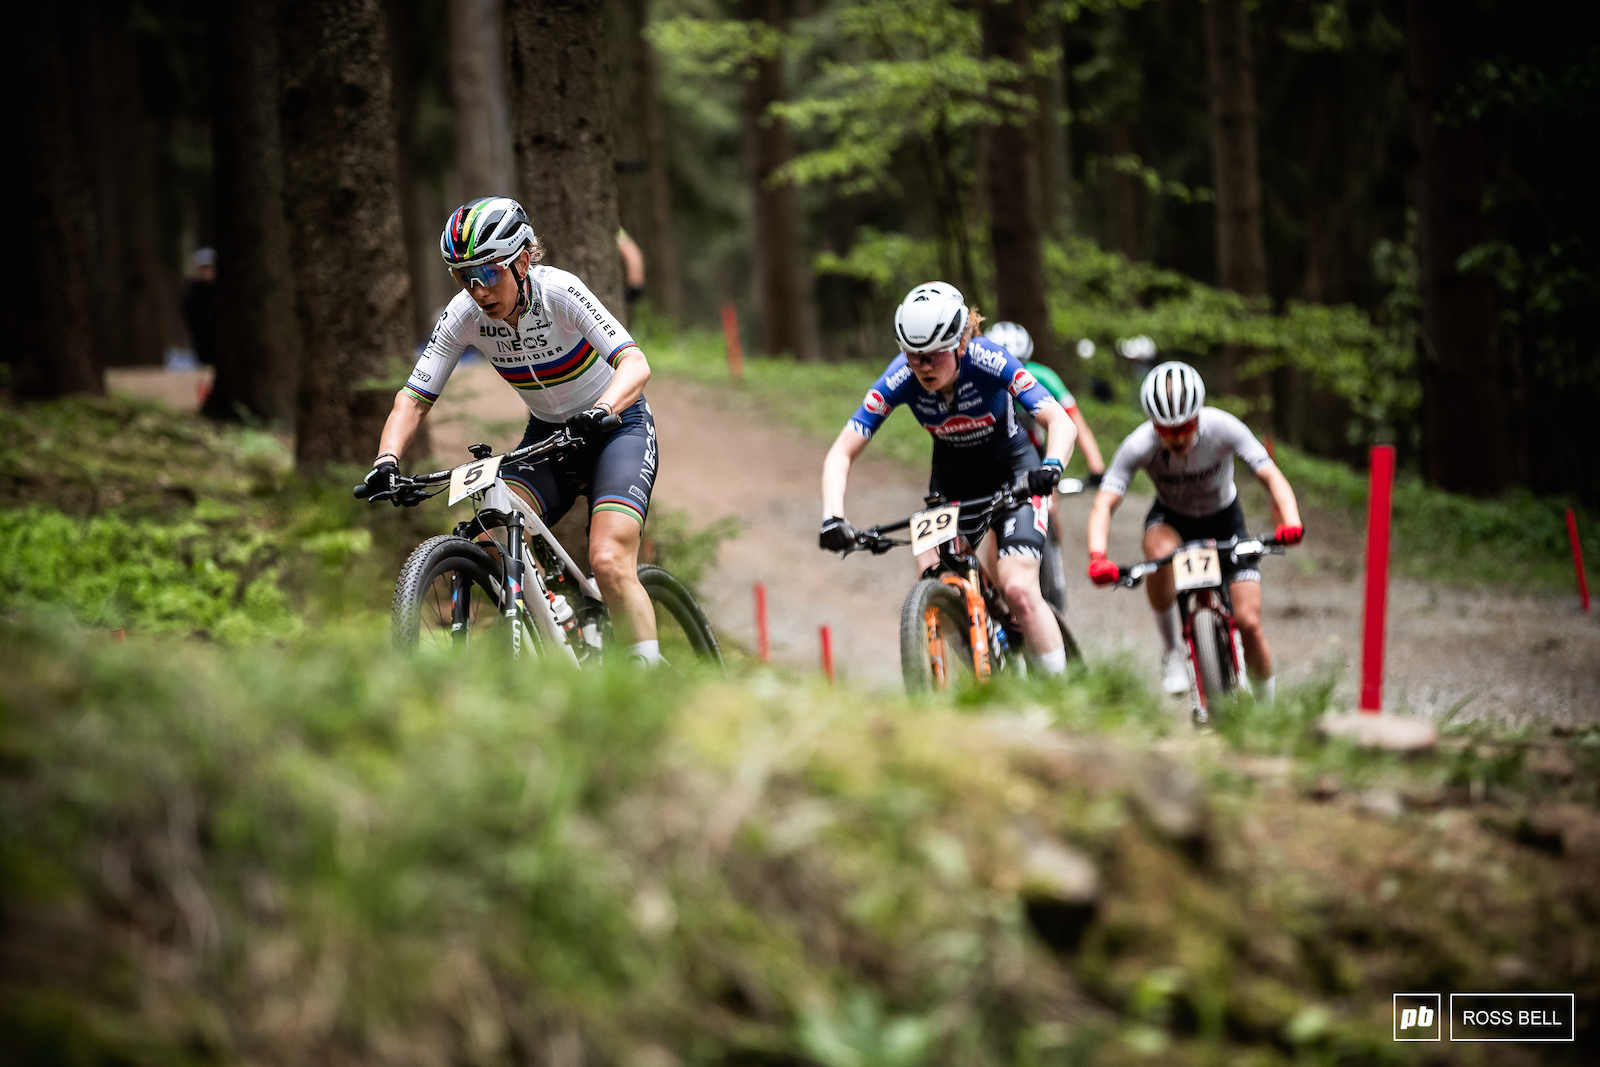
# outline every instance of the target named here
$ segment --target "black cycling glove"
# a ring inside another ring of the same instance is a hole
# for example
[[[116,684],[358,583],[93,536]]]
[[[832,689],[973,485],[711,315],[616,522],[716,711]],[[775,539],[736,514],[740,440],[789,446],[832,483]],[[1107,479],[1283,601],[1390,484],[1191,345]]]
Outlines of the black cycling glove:
[[[602,407],[593,407],[569,417],[566,421],[566,428],[576,437],[585,440],[598,438],[604,432],[600,424],[613,413]]]
[[[399,468],[395,462],[385,461],[374,466],[359,486],[355,487],[354,495],[372,502],[393,498],[398,490]]]
[[[1104,472],[1099,473],[1089,473],[1084,481],[1086,488],[1097,489],[1103,484]]]
[[[1062,470],[1058,461],[1046,460],[1043,465],[1029,472],[1028,477],[1029,490],[1031,494],[1039,496],[1049,496],[1054,490],[1062,477]]]
[[[843,551],[854,546],[857,534],[844,517],[834,516],[823,520],[819,534],[819,548],[828,551]]]

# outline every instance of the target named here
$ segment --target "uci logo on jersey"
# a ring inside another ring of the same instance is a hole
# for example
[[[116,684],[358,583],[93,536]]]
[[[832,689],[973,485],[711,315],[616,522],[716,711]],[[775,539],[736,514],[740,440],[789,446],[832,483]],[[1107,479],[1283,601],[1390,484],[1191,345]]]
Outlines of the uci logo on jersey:
[[[863,408],[870,413],[879,416],[887,416],[890,411],[890,407],[878,390],[872,389],[867,392],[862,403]]]

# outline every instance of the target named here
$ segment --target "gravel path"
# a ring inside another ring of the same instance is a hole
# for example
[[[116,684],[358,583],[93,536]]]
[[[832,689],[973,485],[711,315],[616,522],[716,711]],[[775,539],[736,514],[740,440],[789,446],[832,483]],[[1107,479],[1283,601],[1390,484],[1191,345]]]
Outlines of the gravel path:
[[[818,626],[832,626],[839,675],[850,684],[887,689],[899,686],[898,623],[900,604],[915,575],[905,552],[840,559],[816,549],[822,445],[725,392],[660,377],[647,390],[658,425],[662,464],[656,492],[658,506],[686,510],[697,528],[724,516],[739,518],[743,533],[722,546],[718,569],[701,584],[706,605],[720,633],[753,648],[752,583],[767,584],[776,662],[815,670],[819,653]],[[1485,716],[1570,723],[1600,721],[1600,615],[1579,613],[1575,597],[1458,590],[1399,578],[1391,587],[1385,707],[1439,715],[1460,704],[1462,718]],[[1362,539],[1347,517],[1311,514],[1307,544],[1264,563],[1266,616],[1281,685],[1334,676],[1336,704],[1355,705],[1362,616]],[[1158,643],[1142,591],[1095,589],[1081,571],[1086,497],[1065,503],[1070,623],[1088,656],[1127,655],[1154,677]],[[465,445],[480,439],[508,448],[518,437],[526,409],[485,363],[463,365],[430,419],[436,456],[465,459]],[[868,452],[851,476],[850,517],[862,525],[901,517],[920,507],[927,474]],[[113,371],[111,387],[193,408],[196,383],[192,377]],[[1138,559],[1138,533],[1150,497],[1134,492],[1115,517],[1112,556],[1123,561]],[[1266,528],[1265,496],[1252,488],[1244,493],[1253,528]]]

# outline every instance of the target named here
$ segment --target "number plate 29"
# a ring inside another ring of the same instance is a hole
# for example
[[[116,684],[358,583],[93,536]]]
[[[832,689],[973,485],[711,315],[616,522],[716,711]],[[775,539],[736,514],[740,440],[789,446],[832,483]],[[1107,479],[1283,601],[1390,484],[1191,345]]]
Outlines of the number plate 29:
[[[473,494],[487,489],[495,481],[502,456],[492,456],[456,468],[452,471],[447,504],[452,506],[461,500]]]
[[[960,507],[958,503],[918,513],[913,516],[911,522],[912,542],[911,547],[913,555],[921,554],[957,537],[959,533],[958,519]]]
[[[1180,591],[1201,588],[1217,587],[1222,584],[1218,552],[1213,548],[1193,548],[1180,551],[1173,558],[1172,563],[1176,589]]]

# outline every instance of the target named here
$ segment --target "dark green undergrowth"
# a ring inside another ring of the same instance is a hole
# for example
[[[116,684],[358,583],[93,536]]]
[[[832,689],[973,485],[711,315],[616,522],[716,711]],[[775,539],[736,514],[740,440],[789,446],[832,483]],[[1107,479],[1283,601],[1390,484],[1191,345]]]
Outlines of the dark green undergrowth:
[[[129,400],[77,399],[48,404],[0,407],[0,612],[41,605],[65,606],[83,625],[107,629],[198,634],[234,641],[295,635],[312,626],[389,611],[389,588],[407,552],[426,537],[447,531],[468,513],[434,501],[414,510],[365,504],[349,494],[362,472],[337,468],[316,479],[297,476],[285,441],[265,432],[214,427],[202,420]],[[728,523],[696,530],[682,514],[656,508],[649,531],[659,561],[693,583],[715,558],[716,544],[738,532]]]
[[[1576,990],[1584,1042],[1540,1062],[1589,1062],[1600,935],[1594,796],[1600,738],[1458,734],[1438,755],[1402,762],[1314,744],[1305,728],[1324,700],[1311,688],[1208,739],[1175,729],[1128,669],[1111,662],[1079,672],[1067,687],[998,686],[927,706],[856,695],[759,671],[735,680],[620,671],[577,674],[524,659],[396,657],[375,627],[329,627],[308,640],[230,645],[137,635],[122,645],[42,616],[0,622],[0,1063],[497,1063],[886,1065],[1357,1064],[1462,1062],[1458,1048],[1392,1044],[1389,993],[1414,989]],[[1475,1063],[1532,1063],[1518,1048],[1483,1046]]]
[[[1571,591],[1574,580],[1564,518],[1565,509],[1576,502],[1517,491],[1495,500],[1480,500],[1431,489],[1413,474],[1400,474],[1393,491],[1394,567],[1399,574],[1453,584],[1522,587],[1544,592]],[[647,324],[643,335],[652,364],[662,374],[692,380],[744,401],[811,434],[820,452],[836,436],[884,365],[861,362],[801,363],[789,359],[745,358],[743,382],[730,382],[721,337],[709,332],[667,331],[657,323]],[[1275,455],[1312,521],[1329,518],[1354,532],[1364,527],[1367,497],[1367,473],[1279,444]],[[1124,397],[1107,404],[1083,395],[1077,398],[1108,462],[1122,438],[1144,420],[1135,401]],[[897,412],[874,437],[872,450],[924,470],[931,455],[931,437],[911,417]],[[1600,560],[1600,517],[1580,509],[1579,521],[1587,558]],[[1069,464],[1068,473],[1081,478],[1087,471],[1080,450]],[[1136,491],[1153,491],[1142,473],[1133,484]],[[1237,477],[1249,481],[1242,466]]]

